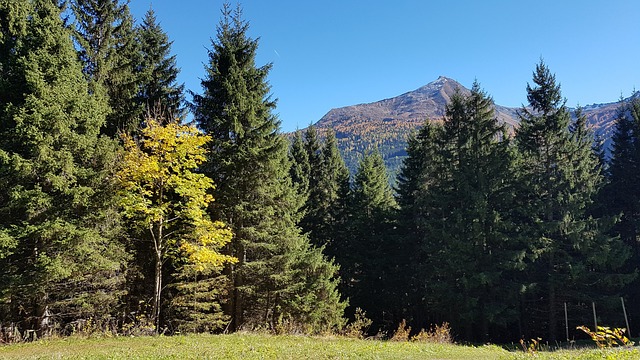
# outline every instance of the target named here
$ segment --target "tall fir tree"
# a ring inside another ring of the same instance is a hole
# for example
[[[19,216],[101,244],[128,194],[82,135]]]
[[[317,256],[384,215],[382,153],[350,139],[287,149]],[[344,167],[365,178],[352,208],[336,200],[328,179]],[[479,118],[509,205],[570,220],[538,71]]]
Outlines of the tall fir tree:
[[[271,64],[256,68],[255,61],[258,41],[247,37],[248,23],[244,21],[239,7],[234,11],[225,3],[209,57],[206,76],[202,83],[204,93],[193,97],[195,119],[200,128],[211,137],[209,159],[203,170],[218,186],[214,192],[215,202],[211,208],[215,218],[221,219],[231,227],[234,237],[226,252],[238,258],[239,262],[226,270],[233,284],[227,311],[232,318],[231,329],[271,326],[286,322],[298,325],[311,332],[340,325],[344,306],[337,291],[336,266],[325,258],[319,248],[313,247],[297,227],[299,202],[289,174],[290,166],[287,156],[287,141],[279,132],[279,122],[272,112],[276,105],[269,95],[270,88],[266,80]]]
[[[316,128],[313,125],[308,127],[304,134],[304,139],[303,143],[307,156],[309,166],[307,175],[308,183],[308,187],[306,199],[303,208],[303,216],[300,222],[300,226],[304,232],[308,234],[313,244],[317,246],[325,245],[325,239],[321,238],[322,228],[321,220],[322,216],[322,210],[319,204],[323,202],[323,193],[320,187],[322,172],[322,145]]]
[[[0,68],[10,73],[1,89],[0,118],[0,244],[1,297],[0,316],[4,321],[16,322],[21,329],[51,330],[54,325],[64,326],[74,320],[93,318],[100,321],[111,321],[119,305],[123,279],[122,270],[127,257],[117,240],[120,227],[111,194],[113,189],[110,185],[117,146],[112,140],[99,136],[108,109],[102,97],[89,91],[74,49],[70,33],[61,20],[60,9],[50,0],[31,0],[0,3],[0,12],[4,14],[1,43]],[[8,89],[23,89],[21,93],[7,94]]]
[[[338,148],[335,133],[329,129],[326,134],[324,143],[321,150],[322,160],[321,172],[318,187],[321,192],[321,202],[317,204],[320,223],[319,231],[316,235],[315,242],[324,245],[327,253],[331,257],[336,257],[340,250],[340,243],[347,238],[346,230],[349,220],[348,202],[350,198],[350,173]]]
[[[177,78],[179,71],[176,61],[176,56],[170,54],[172,43],[157,21],[154,11],[150,8],[146,13],[142,23],[137,30],[137,37],[140,47],[142,58],[136,71],[141,75],[141,82],[137,102],[146,108],[148,113],[156,113],[161,119],[164,112],[169,115],[163,118],[176,119],[182,119],[187,114],[184,105],[184,84],[177,84]]]
[[[341,274],[345,296],[349,297],[351,310],[362,308],[373,321],[375,328],[391,327],[396,320],[385,316],[388,309],[394,300],[391,272],[395,244],[391,242],[392,214],[397,206],[389,183],[385,165],[379,152],[373,151],[362,158],[354,180],[350,205],[349,236],[342,240],[336,259],[342,268]]]
[[[601,180],[596,159],[592,154],[591,142],[585,141],[575,130],[573,136],[569,129],[570,117],[561,95],[560,87],[546,65],[541,60],[533,74],[533,86],[527,84],[529,107],[520,111],[521,126],[516,133],[516,141],[522,157],[518,176],[520,185],[519,202],[525,206],[521,234],[529,240],[530,264],[526,270],[527,288],[524,299],[525,314],[531,314],[524,322],[532,326],[524,332],[545,331],[552,342],[558,337],[562,303],[584,304],[596,300],[606,303],[606,294],[620,288],[629,279],[622,274],[615,274],[627,257],[626,248],[614,238],[602,236],[604,223],[591,218],[588,213]],[[595,293],[595,288],[607,288],[607,292]],[[532,315],[544,313],[544,317],[537,317]]]
[[[127,0],[73,0],[71,4],[76,23],[75,39],[79,50],[79,55],[84,65],[84,71],[90,82],[90,88],[93,92],[104,90],[108,98],[108,102],[111,109],[102,132],[114,138],[119,131],[130,132],[136,131],[144,115],[144,108],[137,98],[140,85],[140,74],[137,67],[142,63],[141,54],[134,27],[134,21],[130,13]]]
[[[294,138],[289,151],[289,157],[291,165],[290,174],[293,184],[296,188],[302,203],[306,202],[308,198],[309,184],[309,175],[310,169],[309,158],[303,143],[301,131],[295,131]]]
[[[427,292],[426,286],[430,282],[423,277],[423,263],[426,259],[422,243],[424,232],[425,220],[430,219],[430,214],[423,200],[427,192],[431,190],[442,173],[437,170],[441,163],[440,145],[443,127],[439,124],[426,119],[421,128],[414,134],[410,136],[407,142],[407,156],[404,160],[396,181],[396,200],[398,204],[395,222],[398,229],[396,240],[400,251],[397,259],[396,284],[400,291],[396,291],[398,298],[397,308],[402,309],[399,315],[415,328],[422,326],[431,322],[430,308],[424,296]]]
[[[640,272],[640,196],[636,190],[640,184],[640,101],[636,99],[630,103],[626,103],[621,100],[615,123],[615,129],[612,139],[611,157],[607,171],[607,184],[603,187],[600,198],[606,215],[619,217],[619,221],[611,228],[611,233],[620,237],[623,242],[631,248],[631,255],[625,267],[627,271]],[[625,294],[629,303],[635,303],[640,300],[639,280],[636,278],[635,282],[630,283],[625,290]],[[632,321],[640,319],[638,315],[630,314]]]
[[[435,165],[439,173],[433,184],[420,194],[421,205],[416,211],[432,211],[435,216],[424,216],[422,223],[425,230],[423,240],[424,266],[419,273],[428,283],[423,286],[427,291],[423,296],[429,300],[436,317],[446,318],[470,340],[486,341],[507,327],[516,318],[513,304],[517,303],[518,285],[513,281],[519,261],[523,254],[511,236],[513,232],[509,214],[513,201],[513,194],[510,181],[513,177],[512,157],[505,127],[496,121],[492,99],[474,82],[470,95],[465,97],[458,93],[454,95],[447,109],[442,136],[438,142],[441,146],[440,154],[436,158],[440,163]]]

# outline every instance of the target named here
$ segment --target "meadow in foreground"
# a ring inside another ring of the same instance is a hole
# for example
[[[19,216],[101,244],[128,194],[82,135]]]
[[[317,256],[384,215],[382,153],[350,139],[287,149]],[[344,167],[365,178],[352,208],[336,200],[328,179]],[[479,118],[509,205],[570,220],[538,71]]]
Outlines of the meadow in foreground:
[[[534,354],[521,351],[508,351],[496,345],[488,345],[476,347],[447,344],[436,344],[413,342],[401,342],[370,340],[360,340],[335,337],[278,336],[258,334],[237,333],[229,335],[201,335],[141,337],[89,338],[73,337],[4,346],[0,346],[0,359],[475,359],[622,359],[640,359],[640,352],[637,348],[561,350],[553,352],[539,351]]]

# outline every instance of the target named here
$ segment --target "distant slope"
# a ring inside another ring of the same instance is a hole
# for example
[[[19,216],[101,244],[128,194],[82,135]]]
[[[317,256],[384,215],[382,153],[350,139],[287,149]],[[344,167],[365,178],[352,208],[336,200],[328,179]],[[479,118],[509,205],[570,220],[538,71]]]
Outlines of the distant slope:
[[[335,131],[339,147],[352,174],[356,171],[359,159],[369,149],[377,148],[381,153],[393,180],[406,156],[406,142],[409,134],[421,126],[425,120],[441,121],[445,114],[446,107],[456,90],[465,95],[471,92],[455,80],[441,76],[436,80],[413,91],[391,98],[367,104],[362,104],[332,109],[314,125],[322,132],[327,129]],[[590,105],[583,108],[583,112],[587,117],[589,125],[599,134],[603,135],[609,147],[615,119],[620,102]],[[505,123],[511,128],[517,127],[519,122],[517,114],[518,109],[496,105],[496,115],[499,121]]]
[[[471,92],[455,80],[441,76],[436,80],[420,88],[396,97],[368,104],[355,105],[331,110],[314,125],[320,130],[333,129],[336,133],[339,147],[350,170],[354,173],[357,167],[358,159],[368,150],[377,147],[381,153],[390,172],[396,174],[406,154],[406,141],[409,134],[423,124],[426,119],[433,121],[441,121],[445,114],[446,107],[456,90],[465,95]],[[496,107],[498,119],[512,127],[517,125],[515,109],[498,106]]]

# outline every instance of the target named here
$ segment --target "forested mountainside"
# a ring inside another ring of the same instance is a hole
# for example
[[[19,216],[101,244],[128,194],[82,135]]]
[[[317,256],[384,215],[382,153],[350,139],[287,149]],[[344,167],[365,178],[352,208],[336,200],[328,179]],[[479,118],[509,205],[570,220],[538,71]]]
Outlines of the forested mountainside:
[[[314,125],[322,133],[329,128],[335,132],[339,148],[351,173],[354,174],[359,160],[367,150],[377,148],[383,157],[391,178],[395,177],[406,154],[407,139],[409,134],[417,130],[427,120],[441,122],[453,94],[457,91],[464,95],[468,95],[470,90],[455,80],[441,75],[437,80],[417,89],[395,97],[371,103],[354,105],[331,110]],[[582,109],[589,125],[593,127],[596,134],[602,137],[607,151],[609,146],[614,120],[620,102],[588,105]],[[507,124],[511,130],[519,125],[518,108],[495,105],[496,115],[499,121]],[[626,98],[625,102],[632,98]]]

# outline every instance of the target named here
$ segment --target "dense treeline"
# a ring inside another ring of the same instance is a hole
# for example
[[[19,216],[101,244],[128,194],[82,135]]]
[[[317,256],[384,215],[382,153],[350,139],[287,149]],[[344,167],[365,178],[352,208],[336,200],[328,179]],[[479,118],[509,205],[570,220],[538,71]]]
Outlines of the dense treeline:
[[[427,122],[408,140],[407,155],[392,189],[381,154],[374,149],[364,151],[353,179],[339,151],[334,132],[318,134],[313,127],[295,134],[290,144],[281,132],[267,78],[272,65],[255,65],[258,41],[250,38],[240,9],[224,5],[203,77],[201,93],[192,92],[192,102],[187,105],[169,40],[150,9],[140,25],[136,25],[124,0],[73,0],[69,9],[52,0],[8,0],[0,2],[0,340],[29,330],[38,334],[106,331],[134,334],[260,329],[312,333],[339,331],[359,307],[374,321],[368,332],[392,331],[403,318],[416,330],[449,321],[459,340],[498,341],[540,336],[547,340],[565,340],[563,309],[567,308],[571,328],[592,321],[592,303],[597,306],[599,324],[623,325],[620,296],[631,304],[640,301],[637,276],[639,255],[640,203],[636,182],[640,177],[640,104],[621,104],[610,159],[606,159],[580,113],[572,120],[552,72],[540,61],[526,89],[528,104],[519,111],[521,125],[513,136],[495,117],[492,99],[475,82],[469,95],[456,94],[448,105],[445,118]],[[193,113],[195,126],[182,124],[188,109]],[[631,312],[631,325],[640,324],[640,316]]]
[[[468,96],[454,95],[441,122],[428,121],[409,139],[406,158],[396,181],[395,198],[389,188],[381,158],[375,151],[363,157],[349,190],[335,202],[334,209],[345,208],[341,233],[327,233],[320,230],[325,224],[326,198],[313,194],[319,192],[317,179],[323,177],[322,156],[314,128],[294,137],[290,155],[296,160],[292,172],[304,190],[308,187],[305,217],[309,220],[300,224],[310,235],[323,234],[319,239],[340,266],[341,291],[350,301],[350,315],[359,306],[374,320],[373,333],[379,330],[392,331],[404,318],[415,330],[448,321],[461,339],[477,341],[502,341],[537,336],[553,341],[566,339],[564,309],[566,305],[571,339],[575,336],[575,325],[593,323],[592,308],[596,304],[599,323],[624,326],[620,296],[630,303],[636,302],[637,243],[635,199],[632,158],[637,135],[638,104],[621,105],[612,156],[608,163],[580,111],[572,120],[553,75],[541,61],[534,70],[533,83],[526,88],[529,104],[520,110],[520,126],[513,137],[495,117],[492,99],[475,82]]]

